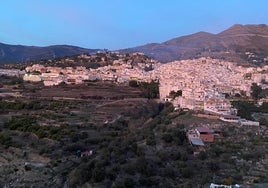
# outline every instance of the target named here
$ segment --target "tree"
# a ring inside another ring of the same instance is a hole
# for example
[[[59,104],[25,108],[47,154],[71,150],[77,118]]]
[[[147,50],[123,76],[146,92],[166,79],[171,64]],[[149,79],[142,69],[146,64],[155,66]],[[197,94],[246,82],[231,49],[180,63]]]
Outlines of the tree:
[[[246,91],[242,90],[241,90],[240,94],[242,94],[240,95],[244,97],[247,96],[246,93]]]
[[[173,141],[173,138],[171,134],[167,133],[163,135],[162,138],[166,143],[169,143]]]
[[[170,90],[169,96],[173,98],[171,99],[174,99],[179,96],[182,96],[182,90],[179,90],[175,92],[173,89],[171,92]]]
[[[261,96],[260,95],[262,91],[262,88],[255,83],[252,83],[251,88],[251,97],[256,100],[260,98]]]
[[[151,83],[143,82],[142,82],[140,86],[142,90],[145,97],[150,99],[151,98],[159,98],[159,82],[153,81],[149,82]]]
[[[243,118],[250,120],[252,119],[251,114],[254,112],[259,112],[260,109],[257,108],[254,104],[255,103],[252,103],[244,101],[233,101],[232,104],[238,111],[237,115]]]
[[[138,87],[138,84],[136,80],[130,80],[129,82],[129,86],[132,87]]]
[[[198,156],[199,159],[201,160],[205,160],[207,157],[207,153],[203,151],[201,151]]]
[[[191,167],[187,167],[183,169],[182,170],[182,176],[185,178],[191,178],[193,175],[193,169]]]
[[[179,90],[176,92],[177,96],[182,96],[182,90]]]
[[[95,167],[92,172],[92,178],[93,182],[99,182],[103,181],[105,177],[104,168],[99,167]]]

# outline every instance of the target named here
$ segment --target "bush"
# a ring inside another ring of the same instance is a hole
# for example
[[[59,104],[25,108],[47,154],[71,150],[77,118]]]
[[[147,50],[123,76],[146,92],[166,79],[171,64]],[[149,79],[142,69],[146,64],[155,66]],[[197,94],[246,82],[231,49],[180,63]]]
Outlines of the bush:
[[[186,134],[184,130],[182,130],[178,129],[180,130],[175,130],[173,134],[175,135],[173,135],[174,139],[178,145],[182,145],[187,139]]]
[[[93,182],[102,182],[100,181],[104,180],[105,176],[104,169],[99,167],[95,167],[93,171],[92,172],[92,178]]]
[[[262,92],[262,88],[255,83],[252,83],[251,88],[251,97],[256,100],[260,98],[262,96],[260,95]]]
[[[37,123],[37,122],[36,118],[29,116],[24,116],[20,117],[12,117],[12,118],[9,122],[5,123],[4,127],[9,129],[12,130],[17,130],[25,132],[31,132],[35,134],[40,138],[45,138],[45,137],[56,140],[60,140],[61,139],[63,135],[69,135],[70,133],[69,128],[65,126],[58,127],[52,126],[39,126]]]
[[[124,184],[126,188],[131,188],[135,186],[135,183],[133,179],[131,178],[127,178],[124,180]]]
[[[207,153],[203,151],[201,151],[198,156],[198,159],[203,160],[207,159]]]
[[[1,133],[0,134],[0,144],[5,146],[8,147],[13,145],[12,139],[9,135],[9,134],[3,132]]]
[[[179,90],[175,92],[173,89],[169,94],[170,98],[171,96],[173,100],[174,99],[177,97],[182,96],[182,90]]]
[[[249,102],[243,101],[235,101],[231,103],[233,104],[232,105],[239,110],[237,115],[243,118],[250,120],[252,120],[251,114],[254,112],[258,112],[259,110],[254,104]]]
[[[139,180],[139,182],[142,186],[143,187],[151,187],[156,184],[151,178],[148,178],[141,176]]]
[[[223,184],[228,185],[232,185],[233,183],[232,179],[228,178],[227,178],[223,180]]]
[[[131,164],[126,164],[123,169],[125,169],[123,170],[127,173],[125,174],[134,175],[136,170],[136,166],[134,164],[130,163]]]
[[[130,80],[129,82],[129,86],[132,87],[138,87],[138,84],[136,80]]]
[[[148,98],[159,98],[159,83],[154,81],[149,82],[151,83],[143,82],[142,82],[140,86],[142,90],[145,97]]]
[[[31,171],[31,167],[29,165],[25,165],[24,167],[25,171]]]
[[[193,177],[193,173],[194,175],[192,168],[188,167],[187,167],[183,169],[182,170],[182,176],[185,178],[189,178]]]
[[[173,138],[171,134],[169,133],[167,133],[163,135],[162,138],[166,143],[171,143],[173,140]]]
[[[146,144],[151,146],[155,146],[156,144],[155,138],[154,137],[150,137],[146,139]]]

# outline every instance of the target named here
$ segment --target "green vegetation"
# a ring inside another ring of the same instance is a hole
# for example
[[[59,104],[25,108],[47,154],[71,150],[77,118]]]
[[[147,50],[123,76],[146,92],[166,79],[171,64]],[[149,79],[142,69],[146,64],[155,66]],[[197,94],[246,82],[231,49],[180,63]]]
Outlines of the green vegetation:
[[[56,140],[59,140],[64,136],[70,135],[71,133],[70,129],[66,126],[54,127],[56,126],[39,126],[37,123],[37,119],[33,117],[25,116],[21,117],[12,117],[12,119],[3,126],[11,130],[18,130],[24,132],[30,132],[35,134],[40,138],[48,138]]]
[[[170,98],[171,96],[173,100],[174,99],[177,97],[182,96],[182,90],[179,90],[175,92],[173,89],[169,94]]]
[[[13,145],[12,139],[10,135],[10,134],[3,132],[1,132],[0,135],[0,144],[6,146],[4,147],[9,147]]]
[[[132,87],[138,87],[142,90],[143,94],[143,96],[150,99],[153,98],[159,98],[159,82],[153,81],[149,82],[151,83],[144,82],[140,82],[140,83],[135,80],[130,80],[129,82],[129,86]]]
[[[159,82],[153,81],[149,82],[151,83],[143,82],[141,83],[140,86],[142,90],[145,97],[148,98],[159,98]]]
[[[4,111],[7,110],[22,110],[24,109],[29,110],[33,110],[42,109],[43,107],[40,102],[41,101],[34,101],[27,103],[23,102],[19,100],[14,101],[10,101],[0,100],[0,110]]]
[[[138,87],[139,85],[137,81],[135,80],[130,80],[129,82],[129,86],[132,87]]]
[[[0,75],[0,84],[5,85],[9,85],[22,84],[23,82],[23,81],[22,77],[12,76]]]
[[[255,83],[253,83],[251,87],[251,97],[256,100],[261,98],[262,88]]]
[[[255,112],[258,113],[268,113],[268,104],[267,102],[263,103],[260,107],[257,107],[253,102],[241,101],[233,101],[232,104],[238,111],[238,113],[237,115],[241,117],[249,120],[253,120],[252,114]]]

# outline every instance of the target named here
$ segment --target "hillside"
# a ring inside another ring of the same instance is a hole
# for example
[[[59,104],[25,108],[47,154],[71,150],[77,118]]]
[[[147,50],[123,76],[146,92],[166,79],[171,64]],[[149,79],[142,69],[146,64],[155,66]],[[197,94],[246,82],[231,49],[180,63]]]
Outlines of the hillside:
[[[50,59],[60,57],[75,55],[85,53],[94,53],[98,51],[97,49],[87,49],[74,46],[64,45],[58,45],[43,47],[30,46],[16,45],[11,45],[0,43],[0,63],[21,62],[37,60],[46,59]]]
[[[21,82],[14,84],[8,81],[12,78],[1,77],[0,81],[2,85],[1,92],[14,93],[19,92],[21,96],[16,98],[4,97],[0,99],[0,149],[4,152],[0,152],[0,187],[34,187],[45,188],[50,187],[57,188],[68,187],[72,188],[83,187],[106,187],[116,188],[120,187],[135,188],[161,187],[172,188],[208,187],[211,182],[219,184],[239,184],[252,187],[267,187],[268,162],[267,157],[268,126],[266,120],[261,127],[252,127],[240,126],[196,114],[190,111],[173,111],[173,106],[169,104],[159,104],[151,99],[144,98],[142,92],[139,88],[105,82],[89,82],[82,85],[61,85],[53,87],[46,87],[39,83]],[[205,147],[199,152],[199,147],[191,145],[187,139],[185,130],[193,129],[201,126],[215,130],[215,139],[213,143],[205,143]],[[267,112],[267,104],[261,108]]]
[[[268,26],[264,24],[256,25],[241,25],[237,24],[224,31],[217,34],[213,34],[205,32],[200,32],[190,35],[180,37],[172,39],[162,43],[153,43],[145,45],[127,49],[121,50],[124,52],[142,52],[149,56],[158,60],[162,62],[167,62],[176,60],[189,59],[196,58],[204,56],[209,56],[214,58],[223,59],[230,61],[233,61],[244,64],[248,63],[253,64],[259,65],[267,62],[268,50]]]

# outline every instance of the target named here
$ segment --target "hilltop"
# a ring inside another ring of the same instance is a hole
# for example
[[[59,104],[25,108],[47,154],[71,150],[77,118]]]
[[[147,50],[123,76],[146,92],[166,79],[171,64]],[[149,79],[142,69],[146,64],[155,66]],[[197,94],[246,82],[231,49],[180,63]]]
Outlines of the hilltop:
[[[145,45],[127,49],[121,50],[124,52],[142,52],[149,56],[158,60],[162,62],[168,62],[176,60],[193,59],[193,58],[206,57],[208,56],[213,58],[222,59],[229,61],[232,61],[244,64],[254,64],[258,65],[260,64],[267,63],[268,49],[268,26],[264,24],[256,25],[244,25],[236,24],[224,31],[217,34],[213,34],[205,32],[200,32],[193,34],[172,39],[162,43],[153,43]]]
[[[80,54],[86,53],[93,54],[91,53],[95,53],[100,50],[98,49],[87,49],[74,46],[66,45],[56,45],[44,47],[31,46],[15,45],[11,45],[0,43],[0,64],[3,63],[8,63],[32,61],[37,60],[52,59],[60,57],[70,56]]]

